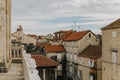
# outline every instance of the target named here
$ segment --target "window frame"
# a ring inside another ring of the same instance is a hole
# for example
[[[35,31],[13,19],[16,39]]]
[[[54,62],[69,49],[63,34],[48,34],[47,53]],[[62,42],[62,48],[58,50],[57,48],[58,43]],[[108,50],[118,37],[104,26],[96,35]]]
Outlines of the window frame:
[[[112,63],[117,63],[117,51],[112,51]]]
[[[116,31],[112,31],[112,37],[114,37],[115,38],[117,34],[117,32]]]

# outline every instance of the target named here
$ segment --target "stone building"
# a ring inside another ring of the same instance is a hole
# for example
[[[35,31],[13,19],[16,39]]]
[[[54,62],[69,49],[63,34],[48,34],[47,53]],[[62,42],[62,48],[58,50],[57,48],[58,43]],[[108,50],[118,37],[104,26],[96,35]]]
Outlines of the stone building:
[[[35,59],[37,66],[37,70],[40,72],[38,73],[41,79],[42,80],[57,80],[57,66],[59,66],[59,63],[58,63],[54,61],[49,58],[46,57],[42,55],[32,55],[32,58]]]
[[[54,38],[50,40],[49,39],[49,43],[54,44],[62,44],[64,39],[73,32],[75,31],[72,30],[61,30],[54,33]]]
[[[119,55],[120,51],[120,19],[117,19],[117,20],[102,28],[102,36],[103,34],[102,39],[102,54],[103,52],[102,57],[102,62],[103,60],[102,65],[102,80],[120,80],[120,75],[119,77],[120,73],[120,64],[119,66],[120,62],[120,53]]]
[[[79,53],[84,50],[84,49],[90,45],[98,45],[98,43],[100,42],[96,41],[96,35],[92,32],[89,30],[85,31],[75,32],[73,32],[64,39],[63,44],[66,50],[66,52],[67,56],[66,54],[67,60],[67,77],[70,79],[75,80],[75,77],[77,80],[78,76],[78,75],[77,71],[78,69],[77,62],[77,57],[78,53]]]
[[[10,47],[11,43],[10,41],[11,27],[11,0],[1,0],[0,3],[0,38],[1,36],[0,41],[0,46],[1,44],[0,51],[0,72],[6,72],[8,67],[9,67],[9,65],[11,57],[10,52],[11,54],[11,45]]]
[[[11,54],[12,60],[13,61],[17,61],[21,60],[22,52],[22,44],[26,45],[27,44],[36,44],[36,40],[34,36],[35,35],[28,35],[23,32],[23,29],[21,25],[19,25],[19,28],[18,26],[17,31],[11,34],[11,52],[12,56]]]
[[[59,79],[57,80],[63,80],[63,77],[64,79],[66,72],[65,66],[66,67],[65,61],[66,63],[65,58],[65,50],[63,46],[62,45],[58,45],[46,44],[39,44],[39,46],[44,47],[45,51],[46,58],[47,57],[48,57],[53,60],[59,63],[60,64],[57,68],[57,75]],[[38,45],[37,44],[37,46],[38,46]]]
[[[22,45],[20,41],[17,37],[11,36],[11,53],[12,61],[17,60],[22,58]]]
[[[29,36],[37,40],[38,38],[39,37],[35,34],[26,34]]]
[[[60,64],[57,69],[58,73],[57,75],[59,79],[57,80],[63,80],[64,77],[66,72],[65,65],[66,65],[65,62],[65,50],[63,46],[61,45],[53,45],[47,44],[49,45],[45,45],[46,56],[54,60],[59,63],[60,63]]]
[[[18,38],[19,41],[20,39],[20,42],[24,44],[28,44],[31,43],[36,44],[36,39],[32,37],[29,36],[23,32],[23,29],[21,25],[18,26],[20,27],[18,27],[16,32],[12,33],[12,36]]]
[[[51,40],[47,40],[46,36],[40,35],[42,36],[38,36],[37,42],[38,44],[41,43],[49,43],[47,42]]]
[[[102,80],[102,46],[100,45],[95,46],[91,45],[90,45],[80,53],[78,55],[78,76],[80,80]]]

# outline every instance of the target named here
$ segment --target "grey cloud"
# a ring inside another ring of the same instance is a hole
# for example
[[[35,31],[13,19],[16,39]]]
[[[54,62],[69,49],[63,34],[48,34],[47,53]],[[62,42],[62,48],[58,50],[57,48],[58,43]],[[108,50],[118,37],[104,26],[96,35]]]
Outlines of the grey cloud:
[[[107,17],[105,18],[118,18],[120,15],[119,16],[120,10],[120,4],[119,0],[12,0],[12,17],[13,15],[12,19],[14,23],[13,24],[14,28],[16,26],[17,22],[21,22],[25,24],[27,26],[33,19],[33,23],[36,20],[49,20],[57,18],[65,17],[76,16],[88,16],[102,18],[102,16],[104,20],[105,16]],[[32,27],[34,25],[41,26],[42,26],[42,25],[34,23],[34,24],[31,23]],[[24,22],[28,21],[27,22],[27,23]],[[48,26],[50,25],[45,25]],[[45,24],[47,24],[46,22]]]

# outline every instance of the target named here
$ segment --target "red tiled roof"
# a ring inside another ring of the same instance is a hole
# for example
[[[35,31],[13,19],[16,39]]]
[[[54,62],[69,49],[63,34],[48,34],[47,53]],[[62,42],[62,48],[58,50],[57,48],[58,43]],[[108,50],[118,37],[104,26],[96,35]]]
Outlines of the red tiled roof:
[[[63,46],[59,45],[52,45],[48,44],[50,45],[45,45],[45,48],[47,52],[65,52],[65,50]]]
[[[120,28],[120,19],[117,19],[117,20],[106,26],[100,29],[104,30],[109,29]]]
[[[102,46],[98,45],[100,46],[93,46],[91,45],[89,46],[84,50],[80,53],[77,55],[80,57],[86,57],[93,58],[97,58],[101,57],[102,53]]]
[[[32,58],[34,58],[36,62],[38,68],[39,67],[55,67],[59,65],[60,64],[42,55],[32,55]]]
[[[61,45],[57,45],[45,44],[36,44],[37,46],[41,46],[45,48],[47,52],[65,52],[65,48]]]
[[[73,41],[82,39],[88,32],[92,32],[89,30],[85,31],[75,32],[72,33],[63,40],[67,41]]]
[[[75,31],[71,30],[70,31],[66,31],[65,34],[60,38],[64,39],[68,36],[73,32]]]
[[[54,40],[62,40],[72,33],[73,32],[75,31],[71,30],[68,30],[64,31],[66,30],[62,30],[54,33],[55,34],[61,34],[63,35],[58,38],[54,38]]]

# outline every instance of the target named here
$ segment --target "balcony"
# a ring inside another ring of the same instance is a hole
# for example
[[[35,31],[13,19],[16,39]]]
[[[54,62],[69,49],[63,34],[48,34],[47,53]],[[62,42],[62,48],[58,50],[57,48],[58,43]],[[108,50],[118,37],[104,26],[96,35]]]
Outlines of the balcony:
[[[4,73],[1,73],[0,76],[0,80],[41,80],[38,74],[38,71],[36,69],[36,64],[34,59],[32,59],[30,54],[26,54],[26,51],[22,49],[22,56],[21,60],[20,58],[21,62],[11,62],[10,66],[9,67],[8,72]]]

